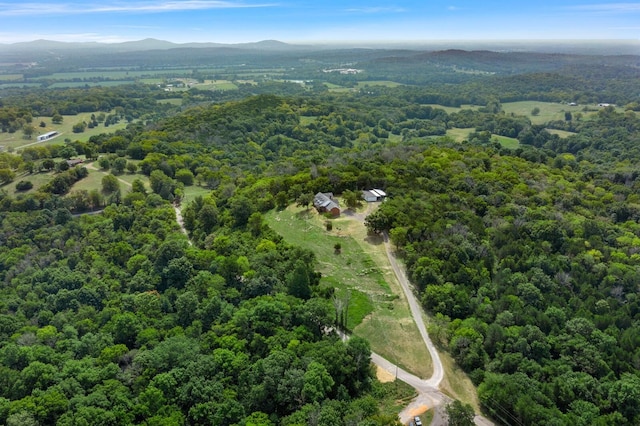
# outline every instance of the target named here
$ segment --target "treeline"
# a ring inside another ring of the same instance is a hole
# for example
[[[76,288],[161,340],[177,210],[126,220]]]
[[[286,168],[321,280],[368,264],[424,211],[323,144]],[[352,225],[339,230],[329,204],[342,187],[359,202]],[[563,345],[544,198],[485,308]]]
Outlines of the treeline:
[[[120,115],[126,117],[129,121],[143,117],[156,118],[166,116],[168,112],[176,108],[168,103],[160,103],[156,100],[165,98],[167,94],[153,85],[137,84],[121,86],[104,88],[100,87],[82,88],[50,89],[31,88],[27,89],[15,88],[3,90],[3,95],[0,101],[0,107],[8,107],[16,108],[21,111],[26,111],[33,116],[42,116],[51,117],[56,114],[69,115],[91,112],[103,112],[108,113],[114,110]],[[2,108],[0,108],[0,125],[3,117]]]

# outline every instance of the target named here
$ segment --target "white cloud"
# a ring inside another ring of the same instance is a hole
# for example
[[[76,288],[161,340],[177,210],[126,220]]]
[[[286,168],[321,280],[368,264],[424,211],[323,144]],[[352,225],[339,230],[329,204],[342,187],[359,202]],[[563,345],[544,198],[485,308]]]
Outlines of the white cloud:
[[[640,3],[600,3],[602,4],[597,4],[579,5],[571,7],[569,9],[578,10],[589,11],[605,13],[621,13],[640,12]]]
[[[143,12],[147,13],[160,12],[169,12],[193,10],[224,9],[275,7],[277,4],[253,4],[240,2],[208,0],[193,0],[179,1],[140,2],[124,2],[104,3],[93,5],[89,5],[85,3],[62,3],[58,4],[46,3],[26,3],[20,4],[0,3],[0,15],[11,16],[78,14],[114,12],[121,13],[132,13]]]
[[[449,6],[447,9],[447,10],[452,11],[456,11],[461,10],[461,8],[456,6]]]

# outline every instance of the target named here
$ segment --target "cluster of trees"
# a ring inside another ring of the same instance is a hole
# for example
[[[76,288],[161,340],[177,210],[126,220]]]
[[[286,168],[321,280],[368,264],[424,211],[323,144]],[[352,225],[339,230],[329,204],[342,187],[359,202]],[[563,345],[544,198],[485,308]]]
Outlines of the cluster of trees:
[[[405,259],[409,275],[416,286],[424,306],[436,319],[432,328],[433,336],[449,351],[479,387],[479,399],[492,416],[505,423],[538,424],[593,424],[597,422],[635,425],[640,419],[634,398],[640,391],[638,371],[640,348],[635,338],[640,307],[636,277],[640,266],[636,251],[640,213],[635,207],[639,188],[630,180],[617,182],[588,162],[578,163],[567,153],[546,164],[534,163],[487,148],[467,147],[452,148],[432,147],[378,165],[393,171],[386,181],[391,198],[366,220],[371,232],[387,232]]]
[[[33,120],[32,109],[25,107],[7,107],[0,105],[0,131],[3,132],[13,133],[25,129],[27,126],[35,132],[35,128],[32,124]]]
[[[176,109],[171,104],[156,102],[166,96],[162,90],[152,85],[135,84],[112,87],[74,88],[56,89],[28,88],[9,88],[3,90],[3,96],[0,105],[0,125],[3,131],[9,131],[10,127],[9,123],[17,123],[22,116],[37,116],[54,117],[58,120],[62,119],[62,115],[75,115],[81,113],[110,113],[114,111],[117,116],[123,117],[128,121],[143,118],[151,119],[165,116]],[[14,128],[20,131],[22,126]]]
[[[376,425],[395,425],[395,418],[381,415],[374,396],[386,393],[386,388],[373,382],[370,367],[370,352],[367,342],[356,337],[345,343],[329,330],[334,318],[331,300],[317,293],[312,254],[286,244],[266,227],[233,223],[233,227],[217,225],[206,249],[190,246],[178,230],[172,207],[147,195],[132,204],[111,205],[101,214],[73,218],[66,208],[42,209],[32,213],[3,212],[0,230],[0,278],[5,284],[0,291],[0,421],[4,424],[221,424],[291,425],[312,422],[329,426],[356,423]],[[218,206],[221,217],[231,216],[226,207]]]

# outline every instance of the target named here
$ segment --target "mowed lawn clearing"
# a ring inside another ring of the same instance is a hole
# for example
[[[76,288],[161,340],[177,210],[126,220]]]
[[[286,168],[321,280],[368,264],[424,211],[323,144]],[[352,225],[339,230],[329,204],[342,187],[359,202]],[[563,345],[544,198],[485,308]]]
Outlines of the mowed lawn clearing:
[[[412,318],[405,298],[388,262],[385,249],[381,239],[368,237],[364,225],[356,219],[345,214],[340,218],[331,220],[334,229],[327,231],[325,227],[326,219],[312,210],[290,206],[286,210],[269,212],[265,216],[266,222],[288,242],[311,250],[315,253],[318,263],[318,269],[322,274],[321,286],[335,287],[338,298],[350,294],[350,300],[347,326],[356,335],[366,338],[371,344],[372,350],[405,369],[421,377],[428,378],[432,373],[431,359]],[[334,249],[337,242],[341,247],[340,254]]]
[[[522,101],[518,102],[502,103],[502,109],[508,114],[512,113],[528,117],[533,124],[543,124],[552,121],[565,119],[565,112],[571,112],[572,115],[576,113],[581,112],[584,106],[571,106],[567,104],[559,103],[532,101]],[[531,114],[534,108],[538,108],[540,112],[536,115]]]

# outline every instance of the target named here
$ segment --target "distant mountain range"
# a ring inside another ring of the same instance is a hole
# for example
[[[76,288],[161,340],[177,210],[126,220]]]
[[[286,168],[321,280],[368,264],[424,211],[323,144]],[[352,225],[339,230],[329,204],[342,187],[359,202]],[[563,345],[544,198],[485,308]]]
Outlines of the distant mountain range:
[[[279,51],[299,49],[308,49],[312,46],[305,46],[289,44],[274,40],[267,40],[250,43],[231,44],[211,43],[175,43],[168,41],[149,38],[143,40],[117,43],[77,42],[63,42],[47,40],[39,40],[9,44],[4,44],[0,43],[0,51],[5,52],[40,52],[47,51],[52,52],[59,51],[80,50],[94,50],[98,48],[104,50],[111,52],[123,52],[157,50],[164,50],[180,48],[232,48],[250,50],[262,50]]]
[[[176,43],[170,41],[149,38],[141,40],[117,43],[81,42],[63,42],[47,40],[38,40],[8,44],[0,43],[0,52],[50,52],[76,50],[94,50],[98,48],[103,51],[114,52],[124,52],[189,48],[218,48],[271,51],[313,50],[326,49],[357,48],[380,49],[437,50],[459,49],[468,50],[514,51],[528,52],[591,54],[640,54],[640,40],[480,40],[432,40],[408,42],[347,42],[328,44],[310,44],[304,45],[287,43],[275,40],[267,40],[248,43],[228,44],[208,42]]]
[[[329,66],[376,61],[389,64],[432,63],[490,72],[513,72],[524,64],[539,70],[555,68],[569,59],[548,56],[549,54],[588,55],[629,55],[640,56],[640,40],[551,41],[442,41],[371,43],[341,43],[321,45],[290,44],[275,40],[267,40],[251,43],[230,44],[214,43],[175,43],[168,41],[149,38],[142,40],[119,43],[77,42],[62,42],[47,40],[39,40],[9,44],[0,44],[0,67],[9,72],[36,68],[60,71],[92,67],[179,66],[219,66],[250,63],[277,64],[282,67],[298,67],[301,62],[315,61]],[[640,60],[632,59],[633,66],[640,66]]]

